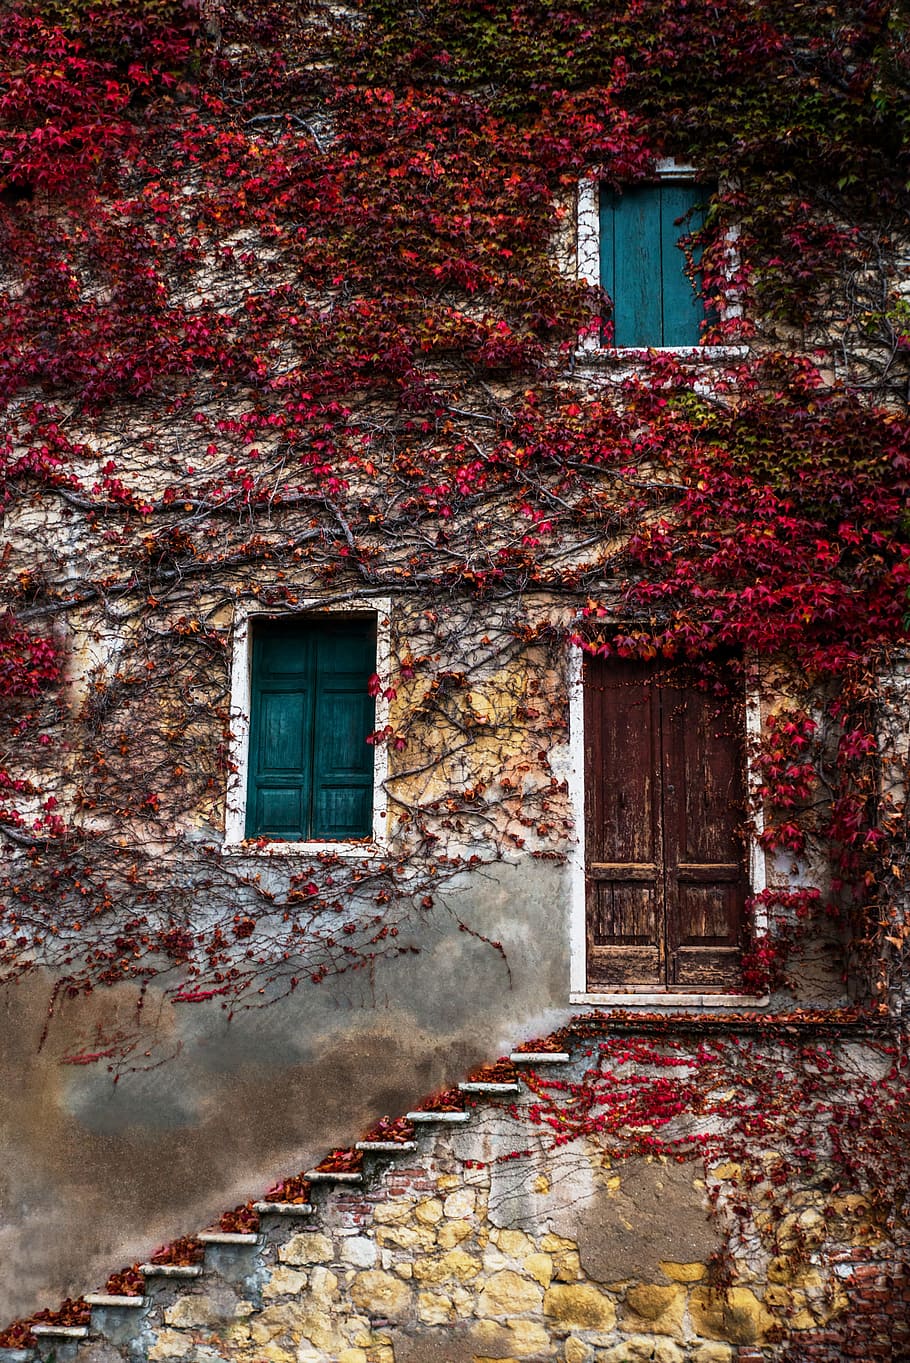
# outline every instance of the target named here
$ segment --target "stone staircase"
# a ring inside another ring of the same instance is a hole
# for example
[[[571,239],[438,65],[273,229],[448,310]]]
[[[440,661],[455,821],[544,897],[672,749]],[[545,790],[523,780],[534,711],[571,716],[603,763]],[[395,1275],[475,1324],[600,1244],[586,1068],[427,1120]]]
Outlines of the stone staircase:
[[[369,1217],[388,1195],[400,1198],[404,1192],[427,1199],[438,1193],[438,1180],[426,1176],[435,1161],[434,1149],[440,1132],[467,1129],[491,1102],[516,1110],[530,1095],[526,1076],[570,1065],[572,1057],[556,1036],[539,1043],[548,1049],[520,1049],[388,1125],[396,1129],[394,1139],[367,1137],[346,1151],[335,1151],[318,1166],[284,1183],[309,1188],[307,1199],[285,1200],[276,1193],[224,1215],[219,1226],[177,1243],[198,1262],[149,1261],[114,1277],[131,1275],[130,1292],[98,1291],[64,1304],[60,1311],[18,1323],[23,1340],[0,1346],[0,1363],[76,1363],[103,1358],[105,1363],[190,1356],[169,1351],[169,1335],[182,1328],[206,1330],[224,1322],[223,1311],[210,1305],[231,1299],[256,1309],[269,1295],[269,1280],[310,1255],[326,1227],[341,1243],[341,1263],[370,1268],[377,1260],[362,1232]],[[367,1314],[371,1333],[389,1323],[382,1314]],[[352,1345],[350,1363],[373,1356]],[[312,1357],[335,1358],[334,1354],[313,1353]]]
[[[767,1216],[774,1180],[762,1180],[762,1156],[745,1178],[717,1131],[710,1160],[651,1153],[634,1096],[649,1081],[665,1094],[668,1066],[644,1040],[699,1049],[710,1031],[773,1045],[775,1036],[820,1037],[836,1045],[838,1018],[622,1014],[575,1016],[553,1035],[521,1047],[394,1120],[383,1118],[360,1140],[222,1217],[219,1223],[156,1253],[151,1261],[113,1275],[102,1290],[11,1327],[0,1336],[0,1363],[451,1363],[769,1363],[773,1360],[831,1363],[844,1357],[909,1359],[904,1259],[892,1243],[871,1238],[851,1199],[815,1186],[812,1166],[786,1193],[791,1202],[777,1239],[765,1244],[755,1228]],[[596,1141],[566,1139],[565,1114],[578,1102],[581,1117],[603,1054],[607,1052],[625,1152],[616,1159]],[[873,1316],[875,1352],[857,1353],[850,1330],[857,1311]],[[756,1221],[741,1223],[739,1203],[753,1198]],[[783,1234],[790,1222],[796,1255],[790,1268]],[[856,1049],[866,1034],[864,1022],[843,1044]]]

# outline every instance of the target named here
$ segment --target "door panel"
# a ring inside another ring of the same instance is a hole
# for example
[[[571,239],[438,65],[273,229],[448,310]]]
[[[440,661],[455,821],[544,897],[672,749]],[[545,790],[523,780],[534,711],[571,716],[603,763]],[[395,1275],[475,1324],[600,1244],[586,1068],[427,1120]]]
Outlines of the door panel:
[[[727,988],[736,985],[746,881],[742,830],[745,800],[742,706],[733,689],[718,685],[716,695],[676,668],[646,663],[586,659],[585,706],[588,987]]]
[[[663,893],[660,874],[661,810],[656,783],[659,777],[659,709],[646,664],[630,661],[605,666],[598,659],[586,671],[585,700],[585,733],[586,763],[589,774],[586,810],[586,844],[588,859],[588,972],[598,984],[660,983],[662,976],[662,945]]]

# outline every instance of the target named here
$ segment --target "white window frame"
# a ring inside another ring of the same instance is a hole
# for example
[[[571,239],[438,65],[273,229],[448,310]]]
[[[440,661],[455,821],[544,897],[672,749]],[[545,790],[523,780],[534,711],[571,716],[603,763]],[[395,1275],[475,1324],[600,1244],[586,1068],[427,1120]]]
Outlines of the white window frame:
[[[570,643],[568,657],[569,750],[567,781],[576,834],[568,859],[570,939],[570,1003],[629,1008],[718,1008],[765,1007],[770,997],[729,993],[677,993],[666,990],[592,992],[587,989],[587,939],[586,906],[584,676],[584,648]],[[761,727],[759,695],[755,683],[750,681],[747,686],[745,711],[746,745],[746,783],[754,808],[751,834],[747,851],[751,895],[762,894],[767,884],[766,855],[760,844],[763,822],[762,806],[755,798],[758,777],[750,761],[750,753]],[[759,934],[768,933],[767,911],[760,907],[754,914],[755,931]]]
[[[587,177],[579,181],[577,189],[577,237],[576,258],[577,276],[595,288],[601,288],[600,233],[600,199],[601,183],[598,179]],[[605,345],[599,335],[589,334],[580,339],[578,347],[579,358],[587,360],[597,357],[633,359],[653,351],[695,360],[712,361],[740,358],[749,353],[746,345],[716,345],[621,347]],[[659,180],[691,182],[697,179],[697,169],[692,164],[677,162],[672,157],[657,161],[654,172]],[[731,277],[739,262],[738,229],[734,224],[726,232],[726,269]],[[727,304],[726,317],[731,318],[741,316],[741,306],[733,299]]]
[[[248,785],[252,665],[252,623],[258,620],[312,620],[322,614],[328,619],[368,614],[376,617],[376,671],[382,682],[375,700],[375,731],[382,731],[389,722],[390,701],[384,693],[390,684],[391,642],[391,598],[354,598],[328,604],[317,598],[305,601],[292,610],[275,611],[267,608],[238,605],[235,610],[231,675],[230,748],[231,771],[227,788],[223,853],[255,856],[294,855],[326,852],[352,857],[386,850],[388,810],[385,795],[389,764],[387,743],[376,743],[373,748],[373,823],[371,840],[322,840],[294,841],[245,839]]]

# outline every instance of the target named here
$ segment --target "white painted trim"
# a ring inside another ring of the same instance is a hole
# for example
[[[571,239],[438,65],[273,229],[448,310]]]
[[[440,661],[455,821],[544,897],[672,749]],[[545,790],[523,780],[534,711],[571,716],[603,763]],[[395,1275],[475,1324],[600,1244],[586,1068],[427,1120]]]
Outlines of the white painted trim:
[[[583,688],[584,650],[577,645],[570,644],[567,658],[568,680],[569,758],[566,776],[575,829],[575,837],[568,856],[570,961],[570,1000],[574,1000],[576,993],[583,994],[587,985],[586,958],[585,804],[584,692]]]
[[[767,1000],[753,997],[723,994],[702,995],[661,993],[594,994],[587,991],[586,945],[585,818],[584,649],[571,643],[568,647],[567,674],[569,729],[569,757],[566,777],[576,833],[567,861],[569,900],[570,1003],[612,1003],[618,999],[630,1002],[628,1006],[643,1006],[642,1000],[650,1000],[650,1006],[677,1006],[680,1000],[705,999],[704,1007],[734,1006],[728,1000],[751,1001],[749,1006],[764,1006]],[[758,778],[750,758],[750,751],[760,733],[761,720],[757,673],[751,668],[748,678],[745,709],[746,745],[746,789],[753,796],[754,814],[747,852],[747,861],[751,893],[756,894],[764,890],[767,882],[766,855],[758,840],[764,828],[762,807],[754,798]],[[765,934],[768,929],[767,911],[758,911],[753,918],[756,931]]]
[[[600,288],[600,181],[586,176],[578,182],[577,195],[576,273],[578,278],[595,288]],[[632,362],[646,357],[649,353],[666,354],[710,364],[747,357],[750,347],[743,345],[620,347],[604,346],[596,333],[581,337],[577,350],[578,361],[584,363],[593,357]],[[678,163],[672,158],[662,158],[655,164],[655,174],[661,180],[687,182],[697,178],[697,167],[687,163]],[[739,227],[734,225],[727,230],[725,252],[727,274],[731,276],[739,265]],[[724,315],[731,318],[742,316],[741,305],[733,299]]]
[[[274,840],[261,847],[245,840],[246,807],[249,755],[251,665],[251,619],[284,619],[298,616],[368,614],[376,616],[376,671],[384,684],[376,698],[375,730],[382,730],[388,724],[389,702],[383,693],[389,683],[391,655],[391,597],[367,598],[352,597],[343,604],[325,607],[318,597],[305,601],[292,611],[279,611],[239,604],[235,609],[231,682],[231,723],[230,756],[232,768],[226,796],[225,835],[221,850],[224,854],[259,856],[305,855],[326,852],[355,857],[371,850],[383,851],[387,841],[387,810],[384,795],[388,772],[388,749],[385,743],[374,745],[373,820],[372,841],[321,841],[295,842]]]
[[[761,779],[751,758],[761,736],[761,703],[756,664],[750,664],[745,711],[746,725],[746,784],[752,810],[751,829],[748,850],[749,877],[752,894],[757,895],[763,892],[767,885],[767,864],[766,855],[760,841],[764,831],[764,809],[758,794]],[[767,907],[763,905],[756,908],[753,914],[753,924],[756,934],[766,935],[769,929],[769,919]]]
[[[569,995],[572,1004],[583,1003],[614,1008],[633,1009],[640,1008],[693,1007],[701,1009],[710,1008],[766,1008],[770,1001],[770,996],[736,995],[732,994],[646,993],[594,993],[574,992]]]

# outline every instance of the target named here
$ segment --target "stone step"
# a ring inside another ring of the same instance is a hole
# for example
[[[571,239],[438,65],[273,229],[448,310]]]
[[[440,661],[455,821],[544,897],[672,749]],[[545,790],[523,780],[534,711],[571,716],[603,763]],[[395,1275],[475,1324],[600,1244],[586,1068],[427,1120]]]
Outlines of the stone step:
[[[204,1231],[198,1234],[198,1240],[204,1244],[219,1245],[242,1245],[255,1246],[259,1238],[257,1233],[250,1232],[246,1233],[239,1232]]]
[[[146,1277],[158,1277],[174,1279],[188,1279],[200,1277],[203,1272],[203,1264],[186,1265],[146,1263],[139,1265],[139,1271]]]
[[[420,1124],[436,1123],[456,1124],[469,1122],[471,1118],[471,1112],[460,1110],[454,1110],[424,1111],[410,1111],[406,1115],[408,1120]]]
[[[355,1145],[356,1150],[367,1153],[389,1153],[408,1152],[416,1150],[418,1144],[414,1141],[397,1142],[393,1141],[358,1141]]]
[[[90,1331],[89,1326],[70,1326],[50,1324],[36,1324],[31,1327],[31,1333],[37,1337],[41,1338],[84,1339],[89,1337]]]
[[[92,1307],[138,1309],[146,1305],[146,1298],[140,1295],[130,1294],[91,1293],[84,1296],[83,1300]]]
[[[517,1093],[521,1092],[521,1085],[515,1082],[477,1081],[467,1081],[458,1084],[459,1091],[470,1094],[496,1094]]]
[[[312,1203],[301,1203],[261,1201],[253,1204],[254,1210],[262,1216],[294,1217],[305,1218],[314,1214],[315,1208]]]
[[[534,1065],[567,1064],[571,1059],[569,1052],[525,1052],[517,1051],[510,1054],[509,1059],[514,1064]]]
[[[362,1172],[346,1171],[327,1171],[315,1169],[306,1172],[304,1176],[309,1182],[358,1184],[363,1182],[363,1176]]]

